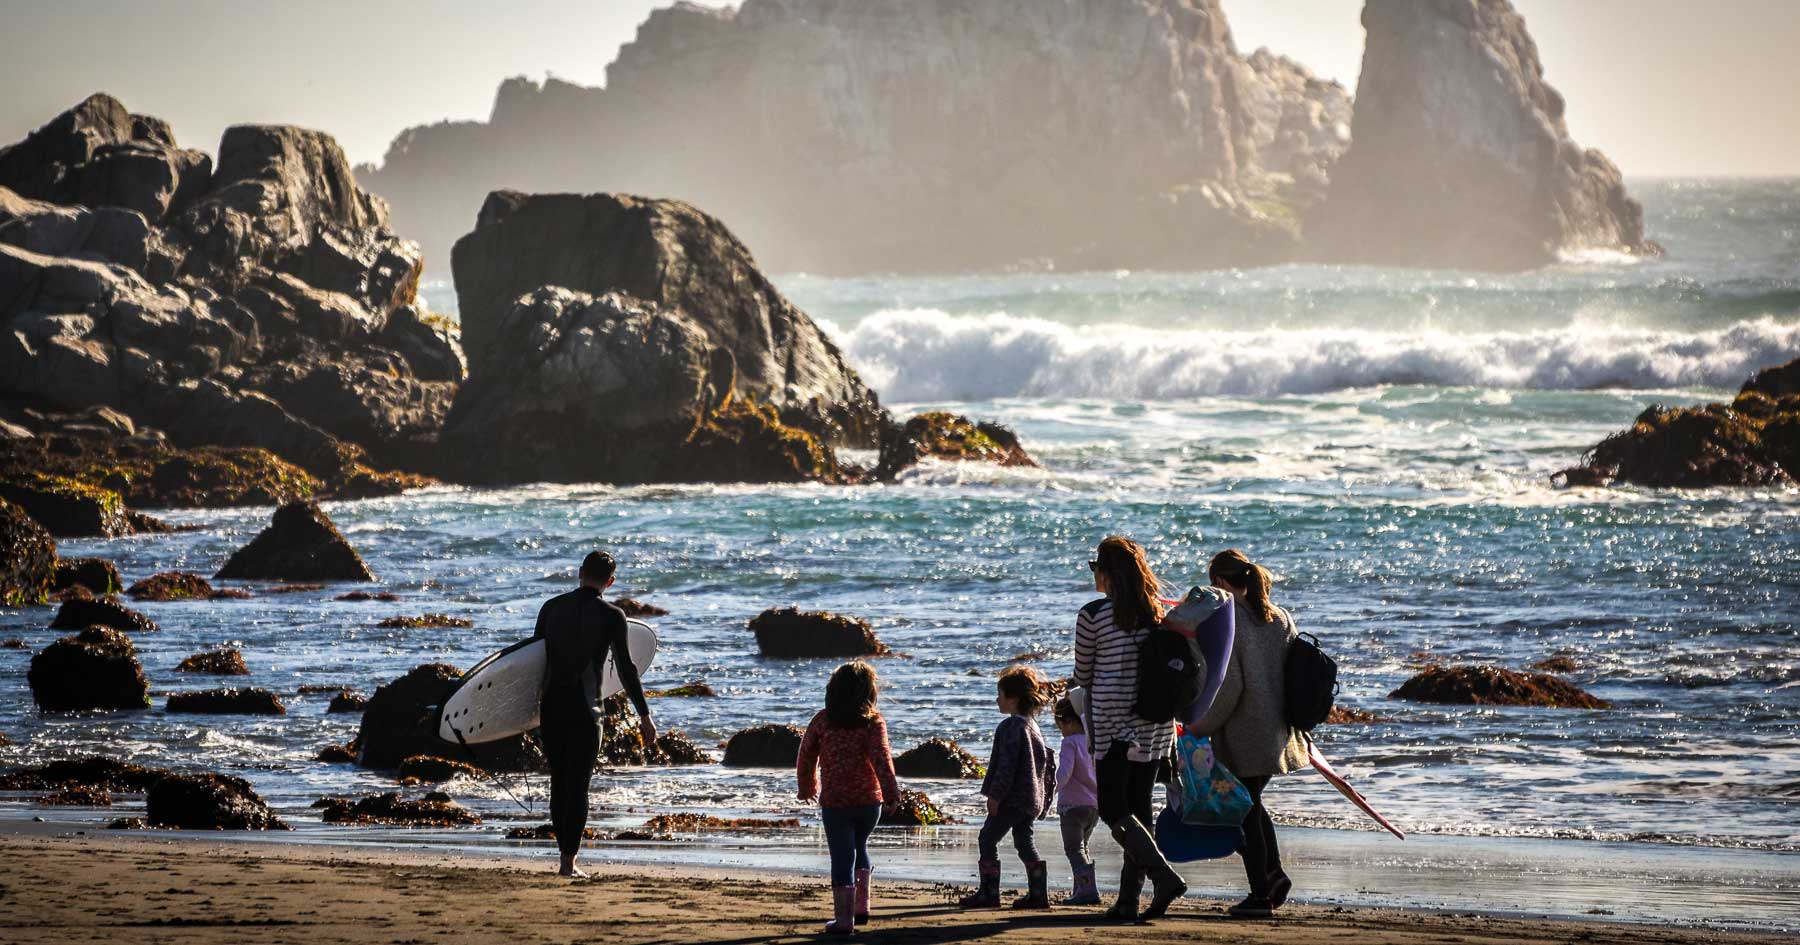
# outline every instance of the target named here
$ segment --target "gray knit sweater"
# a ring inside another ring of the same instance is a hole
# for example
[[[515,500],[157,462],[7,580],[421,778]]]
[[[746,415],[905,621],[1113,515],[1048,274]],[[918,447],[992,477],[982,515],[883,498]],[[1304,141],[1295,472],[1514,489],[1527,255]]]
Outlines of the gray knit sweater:
[[[1229,664],[1214,703],[1195,727],[1196,734],[1210,736],[1217,758],[1234,774],[1242,778],[1284,774],[1308,765],[1305,736],[1285,723],[1285,664],[1288,645],[1297,635],[1290,615],[1278,607],[1276,620],[1263,624],[1240,602],[1236,602],[1236,631]]]

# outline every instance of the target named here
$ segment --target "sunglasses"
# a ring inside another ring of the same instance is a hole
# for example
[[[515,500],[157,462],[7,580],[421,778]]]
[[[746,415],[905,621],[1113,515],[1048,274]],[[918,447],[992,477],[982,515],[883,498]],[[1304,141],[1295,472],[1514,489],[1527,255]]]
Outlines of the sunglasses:
[[[1091,560],[1087,563],[1091,572],[1096,573],[1100,570],[1100,563],[1096,560]]]

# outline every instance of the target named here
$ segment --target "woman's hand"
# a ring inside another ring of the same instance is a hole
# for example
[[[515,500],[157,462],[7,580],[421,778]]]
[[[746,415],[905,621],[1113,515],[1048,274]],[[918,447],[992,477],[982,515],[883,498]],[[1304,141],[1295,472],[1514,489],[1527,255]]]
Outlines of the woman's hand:
[[[801,787],[797,794],[799,800],[803,802],[812,802],[818,797],[818,793],[816,789],[810,789],[805,787]]]
[[[990,816],[995,814],[999,811],[1000,803],[996,798],[987,797],[987,812]]]
[[[898,808],[898,801],[888,801],[881,804],[880,820],[889,820],[893,818],[897,812]]]

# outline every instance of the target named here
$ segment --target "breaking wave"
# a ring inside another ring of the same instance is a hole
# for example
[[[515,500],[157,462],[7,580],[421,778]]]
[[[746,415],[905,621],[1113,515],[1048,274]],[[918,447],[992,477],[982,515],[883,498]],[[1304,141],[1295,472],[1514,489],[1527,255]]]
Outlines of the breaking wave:
[[[1577,325],[1551,330],[1469,333],[1426,330],[1399,332],[1340,329],[1288,329],[1254,332],[1168,330],[1116,324],[1075,326],[1009,314],[951,315],[935,308],[881,311],[836,334],[854,365],[889,401],[978,400],[1011,397],[1098,397],[1145,400],[1317,393],[1370,386],[1408,384],[1543,390],[1608,388],[1649,389],[1700,387],[1735,388],[1757,369],[1800,357],[1800,325],[1765,316],[1712,330],[1686,331]]]

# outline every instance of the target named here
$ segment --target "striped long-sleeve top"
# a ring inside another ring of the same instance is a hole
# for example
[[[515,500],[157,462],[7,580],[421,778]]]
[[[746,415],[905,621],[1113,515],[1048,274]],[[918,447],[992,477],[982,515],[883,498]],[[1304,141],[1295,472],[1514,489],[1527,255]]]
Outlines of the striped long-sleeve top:
[[[1136,699],[1139,650],[1151,627],[1125,628],[1115,625],[1113,602],[1105,597],[1081,607],[1076,626],[1074,683],[1088,692],[1088,743],[1094,759],[1104,758],[1116,740],[1129,744],[1128,759],[1139,762],[1158,761],[1169,754],[1174,740],[1174,723],[1157,723],[1138,718],[1132,707]]]

